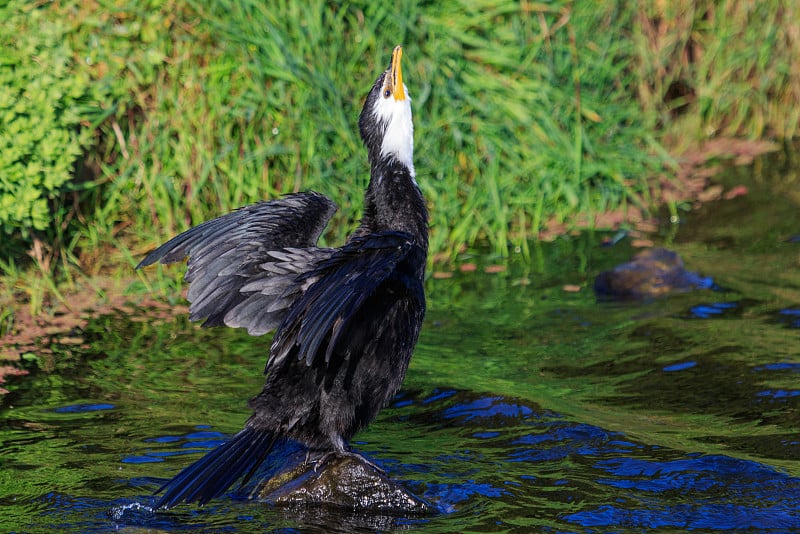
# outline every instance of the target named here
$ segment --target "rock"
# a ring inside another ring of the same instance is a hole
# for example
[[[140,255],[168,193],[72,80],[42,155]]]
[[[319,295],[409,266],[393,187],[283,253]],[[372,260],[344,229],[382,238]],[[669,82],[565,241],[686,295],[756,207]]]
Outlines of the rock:
[[[278,474],[256,487],[252,494],[260,501],[276,505],[331,506],[353,510],[403,515],[424,515],[432,510],[429,505],[389,478],[380,470],[359,455],[354,454],[346,456],[329,455],[319,466],[315,461],[302,462]]]
[[[703,277],[696,273],[685,270],[683,262],[677,253],[663,248],[653,248],[637,253],[630,262],[619,265],[612,270],[600,273],[595,279],[594,288],[598,295],[612,298],[638,300],[662,296],[670,293],[690,291],[696,289],[707,289],[715,287],[711,277]]]

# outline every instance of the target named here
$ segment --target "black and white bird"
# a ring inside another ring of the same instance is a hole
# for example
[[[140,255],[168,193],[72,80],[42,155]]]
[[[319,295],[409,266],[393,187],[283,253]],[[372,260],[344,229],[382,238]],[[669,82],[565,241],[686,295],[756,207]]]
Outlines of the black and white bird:
[[[189,229],[147,255],[136,268],[188,259],[185,279],[189,282],[190,320],[205,320],[204,326],[242,327],[255,336],[275,330],[265,369],[266,381],[262,391],[248,402],[252,413],[242,431],[183,470],[161,488],[156,508],[169,508],[183,502],[203,504],[223,494],[240,477],[246,483],[279,440],[294,440],[324,454],[351,455],[348,442],[356,432],[365,427],[401,387],[425,313],[423,282],[428,246],[428,218],[425,202],[415,180],[412,114],[409,93],[403,83],[401,65],[402,47],[394,48],[389,68],[379,76],[369,93],[358,121],[371,169],[361,223],[340,248],[322,248],[316,243],[337,206],[317,192],[296,193],[248,206]]]

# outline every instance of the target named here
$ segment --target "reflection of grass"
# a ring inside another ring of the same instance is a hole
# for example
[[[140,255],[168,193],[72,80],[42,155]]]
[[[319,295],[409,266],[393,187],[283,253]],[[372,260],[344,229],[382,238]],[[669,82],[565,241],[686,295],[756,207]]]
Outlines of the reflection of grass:
[[[411,365],[406,383],[407,388],[452,388],[525,399],[571,420],[588,422],[609,431],[622,432],[634,440],[682,451],[724,455],[766,463],[783,468],[794,475],[800,475],[796,461],[789,461],[795,446],[782,442],[798,432],[797,418],[792,416],[793,399],[772,403],[762,401],[757,392],[781,386],[781,377],[769,377],[768,386],[759,381],[767,377],[752,375],[750,368],[774,360],[751,339],[745,351],[751,356],[741,360],[738,354],[724,351],[710,357],[701,371],[660,372],[666,364],[682,361],[690,356],[659,358],[645,346],[635,355],[628,334],[638,324],[628,323],[616,328],[610,325],[606,333],[598,325],[577,334],[567,320],[548,324],[547,343],[528,343],[520,347],[507,341],[523,331],[544,328],[542,317],[548,313],[540,309],[535,317],[517,327],[501,327],[495,322],[469,320],[469,314],[458,314],[453,324],[437,330],[430,327],[426,330]],[[695,322],[688,330],[685,323],[676,322],[675,327],[706,343],[735,331],[747,331],[746,322],[735,321],[735,326],[725,323],[713,339],[701,323]],[[785,329],[766,327],[769,335],[766,345],[786,336]],[[630,316],[630,311],[620,310],[610,315],[619,319]],[[452,338],[454,348],[450,351],[441,345]],[[474,310],[462,301],[462,305],[474,316]],[[457,341],[470,338],[469,347]],[[435,321],[442,316],[434,312],[430,317]],[[741,375],[751,379],[741,385]],[[699,353],[704,351],[699,345],[693,352]]]
[[[591,291],[568,293],[559,289],[580,270],[563,266],[570,259],[585,255],[586,273],[596,273],[606,268],[611,255],[627,258],[625,251],[584,246],[577,240],[543,245],[545,270],[528,274],[527,266],[513,265],[502,275],[457,274],[450,279],[430,281],[430,311],[405,384],[408,389],[450,388],[521,398],[573,420],[588,422],[607,430],[623,432],[632,439],[682,451],[724,455],[766,463],[799,475],[794,439],[800,426],[796,374],[798,330],[776,320],[776,313],[797,303],[793,294],[776,290],[776,277],[765,271],[767,283],[753,282],[753,268],[744,277],[737,274],[742,258],[723,251],[704,251],[715,275],[730,289],[725,293],[706,291],[677,295],[646,304],[598,305]],[[696,305],[732,301],[737,303],[736,311],[702,320],[688,313]],[[794,256],[754,252],[753,263],[768,257],[773,272],[796,272]],[[522,275],[533,281],[524,287],[512,283]],[[779,281],[789,288],[797,286],[797,276]],[[685,257],[704,257],[690,252],[700,245],[687,244]]]
[[[34,254],[44,273],[22,269],[20,290],[37,310],[56,280],[33,282],[58,271],[58,283],[80,270],[90,275],[116,269],[127,273],[141,253],[187,226],[258,199],[300,189],[316,189],[330,195],[342,206],[326,239],[338,243],[359,215],[361,194],[367,179],[365,156],[355,126],[362,98],[395,43],[406,45],[406,79],[415,103],[418,180],[432,208],[432,253],[451,260],[464,245],[486,240],[502,255],[512,243],[527,251],[525,243],[549,221],[570,222],[578,215],[629,207],[650,208],[659,193],[650,178],[662,171],[665,159],[657,128],[681,132],[683,138],[702,138],[710,132],[759,135],[766,131],[789,134],[799,106],[790,62],[798,56],[794,29],[796,9],[789,1],[773,14],[699,1],[620,11],[614,6],[557,5],[492,1],[459,5],[355,2],[342,8],[318,0],[306,3],[217,0],[185,3],[151,0],[144,3],[120,2],[115,9],[86,2],[47,4],[38,9],[70,26],[65,37],[75,56],[72,67],[93,83],[107,85],[114,102],[94,102],[92,117],[108,117],[98,128],[97,143],[84,162],[92,178],[81,184],[82,190],[53,200],[71,207],[50,236],[39,235],[37,243],[55,243],[53,249]],[[748,17],[767,16],[770,23],[746,24]],[[677,86],[689,88],[685,95],[674,96]]]

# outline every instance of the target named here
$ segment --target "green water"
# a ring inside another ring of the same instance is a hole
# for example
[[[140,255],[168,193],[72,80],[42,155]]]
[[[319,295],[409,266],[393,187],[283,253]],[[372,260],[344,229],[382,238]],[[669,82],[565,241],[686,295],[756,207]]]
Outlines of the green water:
[[[247,416],[246,400],[260,389],[268,340],[227,329],[202,330],[180,317],[166,321],[147,311],[101,317],[73,335],[81,344],[55,342],[28,362],[19,363],[33,372],[6,385],[0,429],[0,531],[208,530],[219,531],[342,532],[411,529],[425,532],[552,531],[735,530],[800,531],[800,214],[800,161],[788,151],[731,171],[721,178],[725,186],[747,184],[749,194],[683,214],[681,225],[664,225],[653,239],[681,254],[688,268],[714,278],[720,289],[691,292],[645,303],[599,303],[591,291],[593,276],[630,258],[629,239],[609,248],[600,246],[602,235],[587,233],[532,247],[531,259],[512,258],[505,273],[486,275],[479,268],[495,261],[476,254],[477,271],[428,281],[429,315],[402,392],[352,444],[439,510],[427,518],[387,517],[327,510],[283,510],[247,501],[235,492],[203,508],[184,506],[154,514],[152,491],[203,452],[240,428]],[[579,292],[564,291],[566,285],[582,286]]]

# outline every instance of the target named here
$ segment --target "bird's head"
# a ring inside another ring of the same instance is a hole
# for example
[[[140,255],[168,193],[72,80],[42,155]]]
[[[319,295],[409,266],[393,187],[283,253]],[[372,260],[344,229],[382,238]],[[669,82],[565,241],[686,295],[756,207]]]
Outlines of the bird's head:
[[[367,97],[359,119],[359,127],[362,139],[368,149],[370,162],[373,167],[393,159],[406,167],[414,177],[413,154],[413,126],[410,99],[407,89],[403,82],[401,65],[402,47],[398,46],[393,50],[390,67],[379,76]]]

